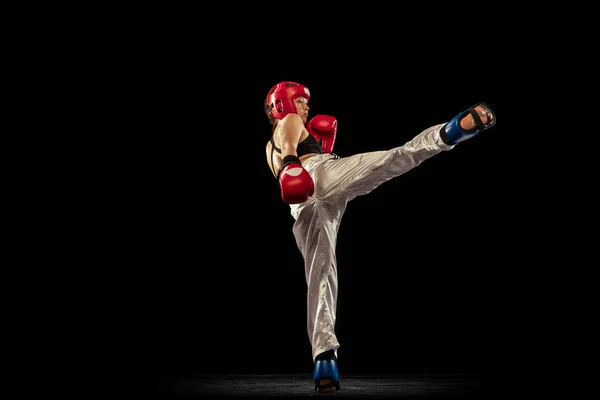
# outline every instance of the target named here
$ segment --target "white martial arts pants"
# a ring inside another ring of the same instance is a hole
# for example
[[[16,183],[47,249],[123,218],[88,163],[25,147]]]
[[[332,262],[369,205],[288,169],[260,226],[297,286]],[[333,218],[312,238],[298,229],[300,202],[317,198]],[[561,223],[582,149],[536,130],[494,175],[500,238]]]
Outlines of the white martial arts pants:
[[[348,201],[368,193],[383,183],[408,171],[417,166],[423,161],[439,153],[454,148],[441,140],[440,131],[445,124],[439,124],[425,130],[404,145],[389,150],[364,153],[342,158],[328,153],[311,157],[303,163],[303,167],[309,172],[315,184],[315,192],[308,200],[300,204],[291,205],[291,213],[295,220],[293,231],[297,245],[304,259],[307,288],[307,329],[312,349],[313,362],[317,355],[329,349],[335,349],[336,353],[339,345],[334,329],[336,320],[336,306],[338,291],[338,281],[336,257],[336,245],[338,229]]]

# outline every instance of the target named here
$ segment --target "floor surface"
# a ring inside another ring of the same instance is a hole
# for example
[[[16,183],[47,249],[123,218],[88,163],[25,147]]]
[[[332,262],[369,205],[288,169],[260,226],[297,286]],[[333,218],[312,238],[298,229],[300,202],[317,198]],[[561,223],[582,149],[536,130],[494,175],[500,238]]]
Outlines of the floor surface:
[[[273,375],[191,375],[186,377],[162,379],[159,390],[162,398],[205,398],[228,397],[273,397],[277,398],[302,397],[369,398],[395,398],[406,399],[429,398],[481,398],[481,383],[476,376],[465,374],[413,375],[345,375],[341,377],[341,391],[329,394],[320,394],[315,392],[311,376],[306,374],[289,374]]]

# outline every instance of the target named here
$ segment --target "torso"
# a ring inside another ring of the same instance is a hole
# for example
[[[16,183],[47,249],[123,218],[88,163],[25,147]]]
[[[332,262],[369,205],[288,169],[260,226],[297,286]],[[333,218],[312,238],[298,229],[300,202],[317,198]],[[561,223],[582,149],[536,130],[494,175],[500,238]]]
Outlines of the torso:
[[[276,173],[281,167],[282,155],[276,151],[272,150],[271,140],[268,140],[266,147],[266,154],[267,162],[271,171],[275,177],[277,177]],[[310,153],[299,157],[300,161],[303,162],[313,156],[318,155],[318,153]],[[309,134],[305,128],[302,133],[300,139],[300,143],[307,138]],[[281,144],[278,140],[277,135],[274,135],[274,139],[275,145],[279,148],[281,148]],[[272,163],[271,165],[271,152],[272,154]]]

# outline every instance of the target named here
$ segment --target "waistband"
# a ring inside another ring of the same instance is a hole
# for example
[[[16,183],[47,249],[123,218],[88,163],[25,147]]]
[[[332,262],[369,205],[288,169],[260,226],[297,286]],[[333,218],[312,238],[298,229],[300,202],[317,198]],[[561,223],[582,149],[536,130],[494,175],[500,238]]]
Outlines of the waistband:
[[[313,168],[321,162],[327,160],[333,159],[337,159],[341,158],[341,157],[334,153],[324,153],[326,154],[321,154],[313,156],[303,162],[302,166],[307,170],[309,170]]]

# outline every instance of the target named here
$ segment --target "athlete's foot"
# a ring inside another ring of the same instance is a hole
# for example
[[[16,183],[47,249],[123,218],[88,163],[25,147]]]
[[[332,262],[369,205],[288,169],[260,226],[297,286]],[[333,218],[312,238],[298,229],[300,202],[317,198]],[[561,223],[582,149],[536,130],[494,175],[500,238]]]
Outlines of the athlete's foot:
[[[482,105],[478,105],[474,108],[481,120],[484,125],[490,125],[493,121],[493,115],[489,109]],[[469,112],[465,117],[461,119],[460,124],[461,128],[466,131],[470,131],[478,127],[474,118]]]
[[[488,129],[495,125],[496,121],[495,115],[485,103],[480,102],[465,111],[458,114],[440,129],[440,136],[443,142],[448,145],[454,145],[460,142],[467,140],[483,131]]]

